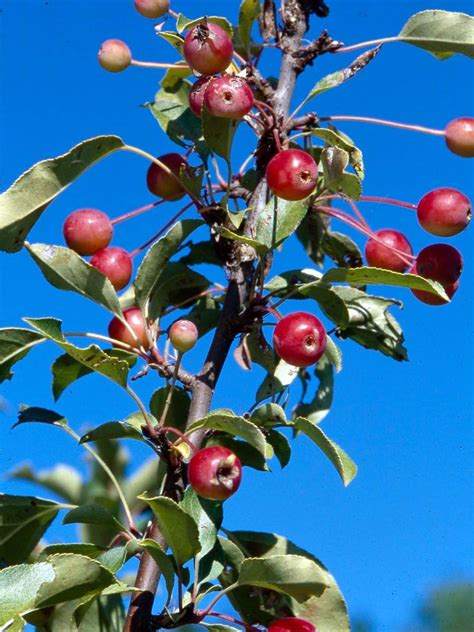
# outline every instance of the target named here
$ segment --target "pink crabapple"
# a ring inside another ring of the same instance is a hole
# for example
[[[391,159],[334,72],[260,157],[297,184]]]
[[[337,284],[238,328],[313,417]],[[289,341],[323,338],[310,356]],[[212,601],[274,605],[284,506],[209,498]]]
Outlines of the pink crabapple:
[[[111,282],[116,291],[123,289],[129,282],[132,274],[133,266],[131,257],[124,249],[112,246],[101,250],[95,253],[90,262],[93,266],[105,275]]]
[[[468,225],[471,219],[472,213],[472,206],[468,198],[461,192],[452,188],[438,188],[431,191],[421,198],[417,207],[417,214],[418,220],[423,229],[429,233],[434,235],[447,237],[456,235],[465,229]]]
[[[311,314],[304,312],[294,312],[282,318],[278,323],[275,328],[273,336],[273,342],[274,348],[278,356],[289,364],[301,368],[307,367],[316,363],[324,353],[326,345],[326,331],[320,320]]]
[[[130,66],[132,59],[131,51],[124,41],[116,39],[108,39],[102,43],[98,53],[98,60],[100,65],[107,71],[115,73],[123,71]]]
[[[230,75],[226,75],[222,77],[212,79],[204,90],[204,103],[206,108],[211,115],[218,117],[239,120],[249,113],[253,106],[254,102],[254,96],[251,88],[248,82],[243,78]]]
[[[445,129],[445,138],[447,147],[454,153],[462,157],[474,157],[474,118],[470,117],[461,117],[449,122]]]
[[[292,201],[302,200],[312,193],[316,186],[318,174],[318,168],[316,162],[309,153],[299,149],[287,149],[281,151],[274,156],[269,162],[266,169],[266,176],[268,185],[275,195],[285,200]]]
[[[89,256],[108,246],[112,238],[113,232],[113,227],[108,216],[99,210],[88,208],[76,210],[67,217],[63,226],[63,234],[68,247],[83,256]]]
[[[202,76],[194,83],[190,91],[189,96],[189,103],[191,111],[199,118],[201,118],[204,99],[204,95],[207,87],[212,77],[208,76]]]
[[[184,353],[193,348],[198,338],[198,330],[195,324],[191,321],[184,319],[180,319],[172,324],[169,330],[169,338],[174,348],[180,353]]]
[[[285,617],[280,619],[273,622],[268,629],[268,632],[317,632],[315,626],[310,622],[302,618],[296,617]]]
[[[235,493],[239,487],[242,475],[242,468],[240,460],[232,451],[225,447],[221,446],[210,446],[197,451],[191,459],[188,465],[188,479],[191,486],[198,495],[204,498],[211,500],[221,501],[225,500]]]
[[[170,0],[134,0],[134,5],[136,9],[142,16],[153,19],[161,18],[168,12],[170,4]]]
[[[225,30],[216,24],[204,20],[204,21],[190,29],[185,37],[183,47],[183,55],[188,64],[196,71],[203,75],[213,75],[225,71],[232,59],[233,53],[233,46],[231,38]]]
[[[380,229],[375,234],[382,243],[372,238],[367,241],[365,248],[365,254],[368,264],[373,267],[376,267],[402,273],[408,269],[409,265],[397,254],[390,248],[394,248],[410,256],[413,252],[410,243],[403,233],[392,229]]]
[[[134,337],[131,332],[126,326],[118,317],[114,317],[110,322],[108,328],[109,337],[126,344],[132,347],[148,349],[150,345],[148,336],[146,323],[143,315],[139,308],[132,307],[124,310],[123,315],[125,320],[134,334]],[[120,349],[120,344],[116,346]]]

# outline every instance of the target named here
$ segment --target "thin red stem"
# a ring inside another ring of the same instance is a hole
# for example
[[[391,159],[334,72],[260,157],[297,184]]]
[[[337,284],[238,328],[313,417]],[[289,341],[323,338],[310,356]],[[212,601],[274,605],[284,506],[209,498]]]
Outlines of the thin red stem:
[[[182,215],[192,206],[193,206],[194,202],[191,202],[182,209],[169,220],[155,235],[146,242],[128,254],[132,258],[139,254],[144,250],[151,244],[157,240],[167,229],[175,223],[178,218]]]
[[[146,212],[167,201],[163,199],[164,200],[159,200],[153,203],[146,205],[135,210],[120,216],[111,220],[111,225],[115,225]]]
[[[176,435],[191,448],[194,453],[199,449],[197,447],[183,432],[176,428],[169,426],[163,426],[159,429],[159,433],[171,432]]]
[[[440,136],[445,136],[445,130],[439,130],[422,126],[406,124],[378,118],[357,116],[341,115],[332,115],[334,116],[319,117],[319,122],[332,121],[350,121],[371,123],[376,124],[419,132]]]
[[[182,306],[202,297],[210,295],[219,292],[223,292],[225,288],[219,287],[215,287],[217,288],[212,288],[201,292],[192,296],[181,302],[169,308],[162,313],[162,317],[168,315],[174,311]]]
[[[391,205],[407,208],[414,210],[417,210],[417,205],[395,199],[376,196],[360,196],[360,201],[374,202],[378,202]]]
[[[235,624],[240,625],[251,632],[261,632],[261,629],[255,626],[253,626],[231,616],[212,611],[206,614],[210,616],[218,618]]]

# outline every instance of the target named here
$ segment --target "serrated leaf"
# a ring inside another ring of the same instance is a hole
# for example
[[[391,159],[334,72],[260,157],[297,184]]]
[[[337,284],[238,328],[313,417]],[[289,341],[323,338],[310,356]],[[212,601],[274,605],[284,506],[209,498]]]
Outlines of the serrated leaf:
[[[109,527],[118,531],[126,530],[110,511],[103,506],[98,504],[86,504],[73,509],[67,513],[63,519],[63,524],[91,524]]]
[[[294,380],[298,376],[299,368],[290,365],[283,360],[280,360],[277,365],[273,373],[267,375],[257,391],[256,397],[256,401],[260,401],[267,398],[275,395],[286,389]]]
[[[419,12],[411,17],[404,26],[398,36],[399,40],[427,50],[440,59],[447,59],[457,52],[474,59],[474,17],[463,13],[438,10],[428,10]]]
[[[308,436],[324,453],[333,464],[337,470],[345,486],[347,486],[353,480],[357,473],[357,467],[347,454],[335,443],[328,438],[320,428],[304,418],[299,417],[293,422],[295,428]]]
[[[112,573],[96,561],[84,556],[71,554],[60,554],[51,556],[47,561],[33,564],[23,564],[6,568],[0,571],[0,624],[4,624],[13,617],[37,608],[50,606],[63,602],[99,594],[102,590],[116,582],[115,578]]]
[[[402,287],[428,291],[450,302],[443,288],[438,282],[413,274],[404,274],[387,270],[371,267],[359,267],[352,269],[348,269],[334,268],[328,271],[322,278],[322,283],[341,283],[345,282],[355,285],[380,285]]]
[[[358,267],[362,266],[363,260],[362,254],[358,245],[349,237],[342,233],[326,230],[323,235],[320,243],[321,251],[332,259],[339,267],[350,268]]]
[[[118,136],[101,136],[84,141],[77,145],[64,155],[39,162],[18,178],[9,189],[0,195],[0,249],[9,252],[15,252],[21,249],[26,238],[31,229],[49,204],[78,177],[91,166],[104,157],[124,147],[123,141]]]
[[[250,421],[242,417],[235,415],[230,411],[223,410],[210,413],[203,418],[195,422],[188,429],[186,433],[190,435],[197,430],[202,429],[208,429],[217,430],[243,439],[256,449],[261,454],[265,456],[267,450],[267,446],[265,438],[261,430],[254,424]]]
[[[149,305],[158,286],[161,275],[164,269],[172,256],[187,237],[202,224],[202,220],[183,220],[178,222],[148,250],[138,270],[134,284],[137,303],[145,313],[148,313]]]
[[[172,593],[174,585],[175,573],[173,563],[160,546],[159,543],[151,539],[144,539],[139,541],[139,545],[149,553],[159,568],[165,580],[168,595],[169,597]]]
[[[108,549],[94,544],[81,542],[79,543],[75,543],[55,544],[49,545],[43,548],[35,561],[45,561],[48,556],[61,553],[70,553],[77,554],[96,559]]]
[[[222,524],[223,516],[222,503],[212,501],[199,497],[190,486],[186,491],[180,505],[194,520],[198,526],[201,549],[196,558],[200,560],[213,549],[217,539],[217,534]]]
[[[286,436],[282,434],[282,433],[272,429],[266,430],[266,438],[268,442],[272,447],[274,451],[274,453],[280,464],[281,468],[284,468],[289,463],[291,456],[291,446]]]
[[[329,334],[326,339],[326,344],[325,355],[334,367],[338,373],[342,370],[342,353],[340,349],[336,344]]]
[[[285,593],[300,602],[306,601],[310,596],[321,596],[328,585],[326,575],[314,561],[300,555],[276,555],[264,558],[248,558],[241,564],[238,586],[247,585],[256,586]]]
[[[248,50],[250,45],[252,26],[259,15],[261,10],[260,0],[242,0],[239,11],[239,19],[238,26],[240,38],[244,48]]]
[[[28,481],[41,486],[53,492],[71,504],[78,504],[81,498],[83,482],[80,473],[74,468],[66,464],[59,463],[49,470],[43,470],[35,473],[29,465],[24,465],[17,468],[7,475],[9,479],[22,480]]]
[[[112,421],[104,423],[83,435],[80,440],[80,444],[106,439],[132,439],[140,441],[144,441],[144,436],[136,427],[124,421]]]
[[[255,409],[252,413],[250,419],[252,422],[258,426],[267,426],[271,427],[276,424],[286,424],[287,422],[285,411],[283,409],[280,405],[273,403],[267,403]]]
[[[34,331],[22,328],[0,328],[0,383],[7,379],[10,379],[13,375],[10,370],[12,366],[25,357],[29,352],[33,348],[39,344],[44,340],[44,336]]]
[[[308,205],[307,200],[295,201],[292,202],[273,197],[259,214],[257,219],[256,234],[256,241],[260,242],[270,250],[278,246],[295,231],[307,213]]]
[[[216,232],[223,237],[230,240],[235,241],[249,245],[262,255],[266,254],[269,249],[266,245],[256,240],[241,234],[234,232],[223,226],[216,227]]]
[[[334,384],[333,369],[332,365],[325,354],[319,361],[315,369],[315,374],[319,382],[319,384],[313,399],[308,403],[301,402],[295,409],[295,416],[299,416],[304,417],[314,424],[320,423],[328,414],[333,400],[333,392]]]
[[[105,595],[103,594],[95,599],[82,619],[80,623],[78,632],[116,632],[123,629],[125,622],[125,611],[122,598],[119,594]],[[59,630],[52,629],[51,632],[59,632]],[[64,629],[60,632],[65,632]]]
[[[212,116],[207,110],[205,104],[203,104],[202,113],[202,131],[205,142],[210,151],[223,158],[229,163],[230,157],[233,139],[240,121],[221,117]]]
[[[168,31],[162,31],[156,30],[156,35],[162,38],[175,48],[175,49],[182,57],[183,49],[184,39],[174,32]]]
[[[177,18],[176,27],[177,32],[180,34],[187,30],[191,29],[198,24],[206,20],[208,22],[216,24],[222,28],[232,37],[233,32],[233,28],[229,21],[225,18],[220,16],[203,16],[198,18],[194,18],[190,19],[180,13]]]
[[[61,321],[54,318],[25,318],[24,320],[45,337],[53,341],[69,355],[82,364],[90,369],[107,377],[123,387],[126,386],[130,367],[127,361],[121,359],[108,354],[96,345],[92,345],[85,348],[78,347],[66,341],[61,329]]]
[[[301,243],[308,257],[317,265],[321,268],[324,263],[324,253],[321,248],[321,240],[324,233],[328,218],[320,214],[314,212],[310,212],[305,217],[295,232],[296,236]]]
[[[201,293],[208,289],[210,282],[205,276],[178,262],[170,262],[162,272],[154,290],[153,297],[150,306],[150,313],[152,320],[160,317],[167,307],[178,305],[185,309],[193,304],[198,298]]]
[[[29,253],[40,268],[48,282],[55,287],[62,290],[75,292],[101,305],[117,316],[121,316],[122,312],[117,295],[109,279],[75,252],[68,248],[44,244],[27,244],[26,247]]]
[[[166,419],[166,425],[177,429],[184,430],[189,411],[191,400],[190,395],[184,390],[178,387],[175,387],[173,395]],[[169,387],[162,387],[154,392],[150,401],[150,410],[155,419],[161,419],[169,392]],[[176,436],[172,439],[175,440]]]
[[[196,555],[201,550],[198,527],[194,519],[181,508],[177,503],[170,499],[163,496],[151,498],[144,496],[138,497],[149,505],[153,512],[160,530],[171,549],[178,565],[182,565]]]
[[[171,68],[167,69],[162,79],[161,78],[160,84],[165,91],[172,91],[179,87],[182,81],[188,77],[193,75],[192,69],[183,62],[182,65],[181,62],[175,65]],[[179,38],[181,42],[180,46],[182,47],[183,40]]]
[[[266,453],[264,456],[258,450],[248,443],[240,440],[228,434],[218,434],[205,439],[205,447],[218,445],[226,447],[234,453],[238,458],[243,466],[250,467],[259,471],[270,471],[265,459],[270,459],[272,455],[270,452],[272,449],[268,443]]]
[[[341,191],[351,198],[356,200],[360,197],[362,190],[362,186],[359,178],[354,174],[346,172],[346,168],[349,163],[349,153],[346,151],[337,147],[328,147],[321,152],[321,163],[323,167],[325,185],[332,191],[337,192]]]
[[[52,501],[30,496],[20,496],[4,494],[0,494],[0,566],[15,564],[25,561],[34,549],[56,516],[61,506]]]

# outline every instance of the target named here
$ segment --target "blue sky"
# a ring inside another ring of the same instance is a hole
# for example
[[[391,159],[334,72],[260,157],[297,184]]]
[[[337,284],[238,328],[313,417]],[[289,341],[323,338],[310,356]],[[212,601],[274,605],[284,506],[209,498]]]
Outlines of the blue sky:
[[[397,315],[406,334],[410,363],[400,364],[348,342],[343,343],[344,369],[336,381],[334,405],[323,429],[349,452],[360,468],[353,485],[344,489],[328,461],[302,438],[295,443],[292,464],[282,472],[276,464],[272,475],[246,471],[240,493],[226,504],[226,526],[280,532],[316,554],[337,577],[354,617],[369,615],[378,630],[401,631],[422,595],[437,581],[474,578],[473,556],[472,309],[472,228],[450,241],[464,253],[465,266],[460,288],[451,306],[431,308],[415,301],[408,291],[385,291],[384,295],[404,300],[404,310]],[[134,68],[120,75],[108,75],[96,64],[96,52],[102,40],[115,36],[128,42],[137,60],[174,61],[174,51],[153,35],[153,22],[136,15],[131,1],[74,2],[67,0],[2,0],[0,22],[2,44],[0,186],[2,190],[34,162],[60,154],[85,138],[112,132],[157,155],[173,148],[142,104],[153,97],[161,72]],[[468,59],[459,57],[440,63],[429,54],[406,45],[392,44],[362,73],[341,88],[322,95],[313,105],[319,114],[369,115],[441,128],[456,116],[474,114],[472,67]],[[15,409],[20,402],[54,408],[65,414],[76,429],[125,417],[134,407],[113,385],[97,378],[83,379],[67,391],[57,405],[51,399],[49,366],[58,353],[45,345],[18,366],[14,380],[2,386],[2,394],[11,404],[10,412],[0,418],[0,472],[27,460],[42,469],[59,460],[83,467],[83,453],[57,430],[32,426],[10,431]],[[474,199],[473,162],[450,154],[439,138],[362,124],[340,125],[364,151],[367,170],[364,193],[416,201],[426,192],[438,186],[454,186]],[[146,163],[134,155],[116,155],[97,165],[53,204],[34,230],[33,240],[61,244],[63,218],[76,207],[92,206],[116,216],[150,202],[145,183]],[[0,255],[0,326],[18,326],[22,316],[56,316],[63,319],[67,329],[105,331],[109,316],[97,307],[47,285],[27,254]],[[347,44],[396,34],[409,16],[419,10],[437,8],[469,12],[473,3],[440,1],[357,2],[330,0],[331,17],[315,24],[314,33],[323,28]],[[373,228],[393,227],[405,231],[416,250],[436,240],[420,230],[409,210],[367,204],[362,207]],[[230,358],[213,403],[242,412],[252,401],[242,401],[261,375],[242,373]],[[143,242],[176,212],[176,206],[164,205],[158,210],[117,229],[117,244],[130,249]],[[351,54],[324,56],[300,80],[295,106],[318,78],[352,61]],[[298,242],[287,243],[273,271],[310,266]],[[224,3],[178,0],[172,6],[190,16],[220,12]],[[2,490],[12,493],[41,493],[25,483],[2,482]],[[205,351],[206,338],[191,357],[188,368],[197,369]],[[236,167],[250,151],[245,137],[234,152]],[[136,466],[148,455],[142,447],[129,446]],[[225,15],[236,19],[238,1],[225,2]],[[54,538],[75,536],[71,527],[51,531]],[[275,57],[270,55],[265,70],[276,75]],[[138,386],[144,395],[156,386],[148,381]]]

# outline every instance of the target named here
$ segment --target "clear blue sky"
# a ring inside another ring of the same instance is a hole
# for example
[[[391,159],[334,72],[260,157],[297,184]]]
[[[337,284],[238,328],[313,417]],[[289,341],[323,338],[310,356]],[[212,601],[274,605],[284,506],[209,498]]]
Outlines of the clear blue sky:
[[[297,440],[291,465],[281,473],[276,464],[273,476],[246,470],[242,491],[225,505],[228,528],[249,528],[279,532],[315,553],[337,577],[354,617],[369,615],[379,631],[400,632],[423,593],[436,581],[474,577],[473,559],[472,306],[473,266],[472,229],[450,241],[464,253],[465,266],[460,289],[452,305],[435,309],[416,302],[408,291],[388,291],[384,294],[405,300],[405,308],[398,315],[406,334],[411,361],[403,365],[347,342],[343,344],[344,370],[337,378],[333,409],[323,429],[343,446],[359,465],[359,476],[346,491],[324,457],[303,439]],[[153,22],[136,15],[131,1],[1,0],[0,23],[2,44],[0,180],[2,190],[35,161],[62,153],[81,140],[102,133],[119,133],[126,141],[157,154],[173,149],[149,113],[138,106],[153,97],[161,74],[153,70],[131,69],[120,75],[108,75],[96,64],[96,52],[102,40],[115,36],[126,40],[139,60],[175,60],[174,51],[153,35]],[[474,114],[472,64],[460,56],[441,63],[423,51],[400,44],[387,46],[369,68],[343,87],[321,96],[314,106],[320,114],[370,115],[441,128],[454,117]],[[134,409],[114,385],[98,378],[86,378],[70,388],[57,405],[51,399],[49,365],[57,354],[53,348],[41,347],[17,368],[15,378],[1,389],[12,410],[0,418],[0,471],[5,471],[26,460],[43,469],[60,459],[82,468],[83,452],[57,430],[33,426],[10,430],[19,402],[55,408],[67,416],[75,429],[124,417]],[[367,165],[366,194],[391,196],[415,202],[427,191],[438,186],[454,186],[474,199],[473,162],[451,155],[439,138],[359,124],[340,125],[363,149]],[[109,315],[76,296],[50,288],[25,252],[10,256],[0,253],[0,326],[20,325],[21,316],[58,316],[68,329],[105,331]],[[34,230],[33,240],[62,244],[61,226],[66,214],[80,206],[94,206],[116,216],[150,201],[144,178],[146,163],[136,156],[116,155],[92,169],[53,204]],[[331,18],[316,24],[347,44],[396,34],[410,14],[429,7],[472,12],[472,2],[384,1],[357,2],[330,0]],[[416,250],[436,240],[421,231],[409,210],[366,205],[367,218],[374,228],[397,227],[406,232]],[[245,412],[244,395],[262,376],[242,373],[230,359],[213,404]],[[175,212],[170,204],[117,230],[117,243],[131,249],[156,231]],[[349,63],[351,55],[323,56],[302,78],[295,104],[318,78]],[[235,20],[239,2],[175,1],[173,7],[191,16],[224,10]],[[274,271],[310,265],[297,241],[287,244]],[[13,493],[41,493],[24,483],[2,482],[2,490]],[[148,454],[139,446],[129,446],[137,466]],[[206,348],[200,344],[188,368],[197,368]],[[238,146],[235,152],[236,166],[250,148]],[[144,394],[156,386],[148,381],[139,387]],[[62,531],[68,539],[75,536],[71,526]]]

